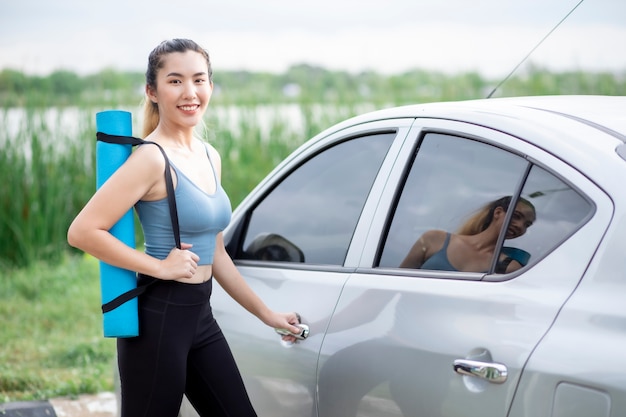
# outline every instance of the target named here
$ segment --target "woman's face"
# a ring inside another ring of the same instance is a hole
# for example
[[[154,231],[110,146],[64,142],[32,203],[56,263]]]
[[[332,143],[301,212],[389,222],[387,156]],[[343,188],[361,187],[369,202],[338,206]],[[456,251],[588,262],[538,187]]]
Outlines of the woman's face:
[[[527,228],[533,224],[535,220],[535,212],[533,208],[522,202],[518,202],[514,212],[513,212],[506,236],[507,239],[513,239],[521,236],[526,233]]]
[[[201,54],[194,51],[181,52],[176,52],[166,55],[163,60],[163,66],[158,71],[156,81],[156,89],[149,87],[145,88],[149,99],[158,104],[160,121],[171,126],[184,127],[188,128],[196,126],[202,119],[211,97],[213,85],[209,79],[207,59]]]

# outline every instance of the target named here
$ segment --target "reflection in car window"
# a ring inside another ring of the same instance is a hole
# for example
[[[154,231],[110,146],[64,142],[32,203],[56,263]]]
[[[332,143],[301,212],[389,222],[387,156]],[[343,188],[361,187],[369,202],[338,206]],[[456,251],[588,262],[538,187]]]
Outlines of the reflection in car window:
[[[520,196],[514,194],[530,165],[525,159],[507,151],[472,140],[441,135],[427,135],[420,147],[401,194],[380,259],[379,266],[386,267],[418,268],[462,272],[509,273],[541,259],[580,227],[591,215],[593,206],[575,190],[549,172],[537,166],[531,166]],[[497,250],[497,239],[503,232],[505,241],[501,250]],[[509,207],[512,197],[516,199],[515,207]]]
[[[383,160],[396,134],[386,133],[361,137],[340,143],[316,155],[292,172],[258,204],[251,214],[243,244],[243,254],[240,259],[314,263],[319,264],[342,265],[362,209]]]
[[[512,212],[505,235],[509,239],[515,239],[525,234],[527,229],[535,222],[536,212],[532,203],[525,199],[520,199],[512,206],[512,196],[507,196],[488,202],[478,210],[454,233],[443,230],[432,229],[424,233],[413,245],[400,265],[403,268],[413,268],[437,270],[471,272],[490,272],[498,244],[499,237],[507,220],[508,213]],[[520,257],[518,252],[514,252],[512,248],[498,257],[495,271],[499,273],[509,273],[521,268],[528,260],[524,257]]]
[[[522,190],[522,196],[533,204],[537,213],[534,225],[528,229],[526,234],[514,240],[506,240],[503,246],[519,248],[527,253],[531,262],[542,257],[566,239],[584,224],[593,213],[594,206],[572,187],[545,170],[537,166],[533,166]]]
[[[527,161],[516,155],[478,141],[447,135],[433,133],[425,136],[420,146],[405,183],[393,217],[379,263],[381,267],[399,267],[411,248],[425,232],[433,230],[442,231],[444,235],[439,244],[444,245],[445,232],[454,232],[474,213],[486,204],[506,196],[511,196],[519,185],[528,165]]]

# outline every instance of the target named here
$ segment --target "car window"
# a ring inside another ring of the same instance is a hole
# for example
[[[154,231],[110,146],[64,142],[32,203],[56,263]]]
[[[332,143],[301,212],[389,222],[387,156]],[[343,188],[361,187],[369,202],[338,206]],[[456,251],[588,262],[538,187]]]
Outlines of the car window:
[[[384,158],[395,136],[394,132],[359,137],[339,143],[313,156],[284,178],[251,212],[243,241],[243,250],[239,259],[248,259],[338,265],[342,265],[362,209]]]
[[[433,133],[425,136],[420,145],[404,185],[392,220],[379,264],[384,267],[399,267],[409,250],[422,234],[433,229],[453,232],[461,227],[468,214],[476,210],[485,203],[499,197],[510,195],[520,184],[529,162],[518,156],[478,141],[447,135]]]
[[[585,223],[590,218],[594,211],[594,205],[580,193],[562,180],[540,167],[534,165],[531,170],[525,182],[521,196],[532,204],[536,212],[536,219],[532,226],[528,228],[525,234],[515,239],[505,240],[504,247],[512,247],[520,249],[527,253],[528,260],[538,260],[566,239]]]
[[[475,140],[448,135],[432,133],[425,135],[418,149],[399,196],[396,207],[390,222],[378,265],[390,268],[416,268],[457,272],[507,273],[520,268],[542,257],[572,233],[589,217],[592,207],[579,193],[562,181],[542,168],[532,165],[525,158],[503,149]],[[464,257],[461,249],[477,247],[485,243],[482,233],[480,241],[475,237],[492,223],[493,250],[483,250]],[[504,235],[503,246],[495,245],[500,234]],[[515,205],[510,213],[509,206],[513,200]]]

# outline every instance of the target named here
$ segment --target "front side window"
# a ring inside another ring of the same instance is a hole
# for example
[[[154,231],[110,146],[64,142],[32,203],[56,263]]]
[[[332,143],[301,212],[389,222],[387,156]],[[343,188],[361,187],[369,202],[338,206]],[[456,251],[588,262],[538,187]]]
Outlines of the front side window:
[[[360,137],[343,142],[327,149],[309,159],[283,179],[251,212],[243,241],[240,259],[246,259],[338,265],[342,265],[362,209],[384,158],[395,136],[395,132]]]

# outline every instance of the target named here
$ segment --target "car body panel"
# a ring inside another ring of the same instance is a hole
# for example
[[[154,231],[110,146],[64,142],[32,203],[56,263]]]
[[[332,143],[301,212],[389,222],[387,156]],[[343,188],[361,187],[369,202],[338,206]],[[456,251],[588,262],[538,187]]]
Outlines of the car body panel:
[[[602,417],[615,417],[623,415],[626,408],[626,379],[623,370],[626,366],[626,358],[623,351],[626,341],[626,310],[623,305],[626,281],[626,259],[623,248],[624,237],[626,233],[626,219],[623,214],[615,220],[598,249],[597,254],[587,270],[577,289],[564,306],[553,326],[528,362],[518,390],[518,397],[511,411],[511,417],[536,415],[542,410],[554,410],[552,415],[579,417],[591,415]],[[623,213],[623,198],[616,202],[617,212]]]
[[[226,245],[240,240],[249,211],[305,159],[348,137],[380,131],[397,131],[362,209],[343,266],[300,263],[263,262],[234,259],[246,281],[274,311],[297,310],[311,329],[310,338],[290,346],[282,345],[278,336],[239,306],[217,284],[212,299],[213,309],[236,357],[259,416],[447,416],[576,417],[586,415],[617,417],[626,413],[625,356],[619,353],[626,348],[626,314],[621,301],[625,283],[626,259],[623,254],[626,232],[626,199],[622,182],[626,175],[626,162],[616,151],[626,142],[626,97],[560,97],[533,97],[415,105],[383,110],[352,118],[329,128],[300,147],[261,182],[233,213],[233,220],[225,232]],[[549,171],[590,200],[593,209],[578,229],[524,269],[505,276],[375,267],[401,184],[422,136],[432,132],[469,138],[510,152]],[[453,362],[468,359],[505,365],[509,373],[502,384],[453,372]]]
[[[318,355],[328,319],[334,309],[343,285],[350,273],[328,271],[324,273],[278,268],[256,268],[252,266],[241,266],[240,270],[251,288],[276,311],[292,311],[295,304],[303,316],[303,321],[310,325],[310,335],[306,341],[291,345],[284,344],[277,334],[239,306],[217,285],[212,296],[214,312],[226,334],[229,343],[244,377],[244,381],[259,415],[274,416],[311,416],[315,406],[316,374]],[[294,297],[298,298],[294,304]]]
[[[331,267],[320,265],[309,265],[305,269],[296,264],[270,264],[266,262],[244,261],[237,262],[240,271],[253,290],[273,309],[279,311],[290,311],[296,308],[302,315],[303,321],[310,326],[310,335],[306,341],[287,346],[254,317],[240,307],[216,284],[212,300],[213,310],[220,323],[227,331],[229,343],[240,366],[248,371],[243,373],[245,383],[259,415],[274,416],[310,416],[316,412],[316,370],[319,351],[329,319],[332,315],[343,286],[360,257],[360,249],[355,245],[350,247],[343,267]],[[393,165],[393,155],[397,154],[413,120],[407,119],[392,123],[378,122],[339,131],[306,150],[306,155],[319,153],[330,144],[350,138],[356,130],[361,134],[395,131],[397,136],[389,150],[390,157],[384,160],[379,170],[379,178],[384,178]],[[253,192],[247,200],[264,195],[265,191],[281,181],[286,172],[301,164],[300,158],[292,158],[281,165],[281,175],[270,174],[258,190],[258,195]],[[366,217],[376,209],[373,200],[368,200],[362,212]],[[243,221],[244,212],[236,209],[231,225]],[[256,360],[258,352],[256,346],[261,344],[263,351],[263,361]],[[286,376],[275,371],[290,367],[292,371]],[[255,348],[252,357],[250,353],[250,340],[254,340]],[[355,236],[365,234],[367,230],[360,230],[358,224]],[[382,185],[374,184],[373,189],[381,189]],[[231,228],[226,234],[226,240],[230,238]]]
[[[528,156],[554,168],[585,191],[602,207],[587,224],[557,250],[520,277],[500,283],[442,278],[447,275],[419,270],[406,272],[401,276],[391,271],[388,275],[371,267],[395,191],[391,186],[383,196],[371,227],[371,240],[365,250],[360,269],[347,282],[325,338],[320,357],[320,416],[351,415],[367,416],[386,415],[504,416],[514,396],[521,372],[532,351],[547,332],[562,306],[577,286],[595,251],[595,246],[585,246],[585,242],[599,242],[612,216],[611,202],[604,193],[579,173],[545,152],[515,138],[477,126],[463,126],[458,122],[418,119],[405,145],[408,149],[422,130],[442,130],[472,135],[523,151]],[[492,384],[474,377],[457,375],[452,371],[454,359],[478,359],[505,364],[510,374],[504,384]],[[406,161],[389,176],[390,183],[398,183]],[[345,381],[346,375],[358,375],[352,382]],[[341,395],[332,395],[341,388]]]

